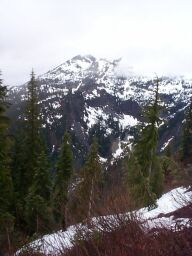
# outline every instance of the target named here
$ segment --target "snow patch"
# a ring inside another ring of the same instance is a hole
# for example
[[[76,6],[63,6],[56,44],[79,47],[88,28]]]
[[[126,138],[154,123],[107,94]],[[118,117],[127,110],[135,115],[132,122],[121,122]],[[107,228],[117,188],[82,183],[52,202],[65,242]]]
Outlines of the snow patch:
[[[119,122],[123,129],[127,128],[128,127],[136,126],[138,124],[138,120],[132,116],[130,115],[123,114],[122,116],[121,114],[121,118],[120,116]]]
[[[113,158],[117,158],[120,157],[123,152],[123,149],[121,147],[121,142],[120,139],[118,143],[118,147],[115,152],[115,153],[112,154]]]
[[[170,140],[169,138],[167,142],[165,142],[160,151],[161,151],[161,152],[165,150],[165,149],[174,138],[175,137],[171,137]]]
[[[100,117],[102,117],[104,121],[105,120],[107,119],[107,115],[104,113],[103,109],[98,107],[95,108],[88,106],[87,105],[86,110],[84,114],[84,121],[86,122],[89,129],[95,125],[98,121]]]

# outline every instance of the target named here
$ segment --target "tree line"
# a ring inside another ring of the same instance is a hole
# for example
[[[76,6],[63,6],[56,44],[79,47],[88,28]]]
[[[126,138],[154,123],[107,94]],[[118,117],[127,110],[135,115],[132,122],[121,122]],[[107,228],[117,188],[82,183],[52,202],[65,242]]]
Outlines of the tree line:
[[[9,134],[9,120],[5,113],[9,104],[6,102],[7,90],[0,79],[0,244],[3,245],[5,241],[7,246],[11,247],[11,233],[27,237],[45,233],[60,229],[65,230],[67,225],[66,221],[67,217],[67,208],[73,175],[73,157],[71,147],[70,135],[68,131],[64,131],[63,141],[61,146],[54,173],[51,172],[50,163],[45,143],[41,131],[41,118],[40,111],[38,107],[38,89],[34,73],[32,72],[30,81],[27,88],[28,93],[25,108],[24,119],[20,120],[21,124],[19,129],[15,132],[14,136]],[[97,142],[94,140],[88,154],[87,159],[79,177],[80,181],[78,188],[78,197],[79,205],[84,205],[79,211],[83,211],[86,218],[91,215],[91,211],[97,180],[102,170],[97,151],[98,149]],[[93,171],[90,165],[94,166]],[[85,186],[87,191],[83,191]]]

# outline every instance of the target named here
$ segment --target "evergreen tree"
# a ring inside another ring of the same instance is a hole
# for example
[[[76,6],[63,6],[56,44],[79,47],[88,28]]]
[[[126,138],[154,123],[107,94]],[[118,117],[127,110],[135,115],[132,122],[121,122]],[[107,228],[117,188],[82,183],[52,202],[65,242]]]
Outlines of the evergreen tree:
[[[9,248],[10,251],[10,230],[12,229],[14,221],[14,217],[12,213],[13,193],[13,188],[11,175],[10,164],[10,140],[7,134],[7,130],[9,122],[8,123],[8,119],[5,114],[5,113],[7,106],[6,99],[7,89],[6,87],[2,85],[2,81],[0,78],[0,229],[4,235],[5,234],[6,234]]]
[[[25,133],[25,145],[24,160],[26,164],[26,171],[24,175],[26,187],[26,192],[27,192],[33,180],[33,177],[35,173],[35,170],[37,166],[37,161],[38,157],[41,152],[42,148],[41,145],[40,126],[41,124],[40,119],[41,121],[40,112],[38,106],[38,98],[37,81],[36,83],[34,72],[32,71],[30,83],[29,81],[28,86],[28,97],[26,107],[25,119],[24,123]]]
[[[103,173],[102,172],[102,165],[99,158],[98,151],[98,145],[96,140],[95,138],[93,142],[91,145],[85,164],[82,169],[80,175],[80,181],[76,189],[76,193],[78,194],[79,206],[79,207],[78,211],[82,218],[87,218],[89,222],[90,217],[94,214],[94,209],[97,202],[100,197],[101,193],[102,177]]]
[[[1,77],[1,71],[0,74],[0,125],[1,133],[5,131],[4,130],[8,127],[9,121],[7,117],[5,116],[5,112],[7,108],[8,105],[5,100],[6,98],[7,93],[7,89],[5,85],[4,87],[3,84]]]
[[[25,126],[25,151],[24,155],[25,163],[25,171],[24,175],[26,187],[25,196],[24,198],[25,202],[25,212],[26,220],[28,225],[28,229],[30,233],[43,231],[42,222],[41,225],[41,230],[40,227],[40,223],[38,222],[48,219],[48,208],[50,201],[50,181],[49,170],[46,157],[44,145],[42,141],[42,137],[40,133],[41,124],[41,120],[40,111],[38,107],[38,91],[37,84],[34,73],[32,72],[30,81],[28,85],[28,97],[26,109]],[[47,221],[47,226],[49,224]]]
[[[129,188],[129,192],[133,201],[136,206],[140,206],[144,204],[142,203],[148,201],[148,198],[153,198],[154,195],[151,195],[151,191],[149,191],[148,186],[147,180],[143,177],[141,166],[140,166],[136,157],[133,151],[130,151],[127,158],[126,159],[126,163],[128,170],[127,177]]]
[[[15,204],[17,219],[17,225],[22,225],[28,233],[30,234],[41,231],[39,222],[44,220],[46,210],[50,202],[50,182],[49,169],[47,165],[47,161],[42,137],[40,132],[41,128],[41,122],[40,111],[38,107],[38,91],[37,84],[34,73],[32,72],[30,81],[28,84],[28,96],[26,104],[26,109],[22,127],[17,136],[15,146],[15,153],[13,166],[14,170],[13,174],[14,180],[16,200]]]
[[[165,149],[165,155],[169,158],[173,157],[172,156],[172,151],[170,143],[169,143]]]
[[[14,172],[13,172],[15,191],[18,198],[22,201],[24,201],[26,195],[27,195],[29,188],[32,184],[34,174],[37,163],[37,158],[41,151],[42,147],[40,146],[41,142],[40,129],[40,115],[38,105],[38,100],[37,85],[33,71],[30,80],[27,86],[28,93],[23,120],[18,123],[19,127],[16,134],[15,138],[14,155],[13,168]]]
[[[26,195],[26,191],[25,176],[26,169],[25,152],[26,154],[25,146],[25,142],[23,136],[23,132],[21,135],[19,132],[19,134],[15,136],[14,140],[13,155],[13,159],[11,165],[13,183],[14,191],[14,209],[16,220],[15,222],[16,228],[20,230],[24,228],[25,224],[24,219],[24,207],[25,203],[24,200]]]
[[[161,195],[162,189],[162,183],[163,177],[160,164],[157,155],[156,149],[158,140],[158,128],[160,121],[159,115],[161,108],[159,101],[159,82],[157,78],[154,100],[146,107],[145,113],[144,111],[147,124],[142,130],[136,143],[133,148],[133,154],[129,158],[128,163],[128,181],[130,189],[132,195],[138,202],[148,206],[153,206],[157,197]]]
[[[54,190],[54,208],[56,221],[57,221],[61,226],[64,231],[66,228],[67,221],[66,220],[67,218],[66,213],[67,215],[66,206],[68,201],[68,197],[69,187],[73,169],[73,159],[72,154],[70,137],[69,133],[66,132],[64,135],[63,143],[61,147],[61,151],[59,157],[56,168],[56,176]]]
[[[187,160],[192,159],[192,98],[190,104],[188,107],[186,111],[185,120],[186,118],[183,129],[182,148],[182,160]]]
[[[51,207],[50,201],[51,189],[51,184],[50,177],[49,168],[46,156],[44,151],[42,148],[42,150],[39,156],[38,156],[34,175],[32,184],[30,188],[29,187],[29,192],[26,198],[26,216],[28,225],[31,232],[32,233],[36,232],[37,233],[41,233],[49,230],[49,225],[51,222],[51,211],[50,207]]]
[[[160,156],[160,161],[162,169],[165,178],[166,180],[169,176],[174,174],[175,175],[178,169],[178,166],[174,159],[172,155],[171,145],[169,143],[168,146],[165,148],[164,153],[164,154]]]

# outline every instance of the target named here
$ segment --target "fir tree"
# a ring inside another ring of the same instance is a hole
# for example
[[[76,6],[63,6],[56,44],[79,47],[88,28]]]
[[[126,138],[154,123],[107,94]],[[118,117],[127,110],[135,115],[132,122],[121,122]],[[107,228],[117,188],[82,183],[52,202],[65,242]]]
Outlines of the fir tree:
[[[151,195],[151,191],[148,190],[148,185],[146,180],[143,175],[141,168],[135,155],[133,151],[130,151],[127,158],[126,159],[126,164],[128,169],[127,176],[128,183],[129,187],[129,192],[136,206],[140,206],[145,202],[149,199],[148,198],[152,196],[153,198],[153,195]]]
[[[153,206],[157,197],[161,195],[162,189],[162,179],[163,179],[161,167],[159,161],[156,150],[157,146],[158,138],[158,128],[160,121],[159,115],[161,108],[159,101],[159,83],[158,79],[157,79],[154,99],[152,103],[147,106],[145,112],[144,112],[147,124],[141,131],[139,138],[133,148],[133,153],[128,161],[128,181],[130,189],[132,195],[138,202],[148,206]]]
[[[171,158],[172,154],[172,151],[170,143],[169,143],[165,149],[165,155],[169,158]]]
[[[56,168],[56,176],[54,190],[54,208],[56,220],[62,228],[64,231],[66,228],[67,221],[66,220],[67,218],[66,213],[67,215],[66,206],[68,201],[68,197],[69,187],[73,169],[73,159],[72,154],[70,137],[69,133],[66,132],[64,135],[63,143],[61,147],[61,151],[59,157]]]
[[[102,177],[103,173],[102,172],[102,165],[99,158],[98,151],[98,145],[96,140],[95,138],[93,142],[91,145],[87,158],[86,162],[81,171],[80,177],[80,181],[77,187],[76,192],[78,195],[79,203],[79,207],[78,211],[80,211],[80,215],[82,215],[82,218],[87,218],[89,222],[91,216],[94,214],[94,210],[97,202],[100,197],[101,193]]]
[[[183,129],[182,148],[182,160],[187,160],[192,159],[192,98],[190,104],[188,107],[186,111],[185,120],[186,118]]]
[[[8,119],[5,115],[5,113],[7,106],[6,99],[7,89],[6,87],[2,85],[2,81],[0,78],[0,229],[5,235],[6,233],[8,243],[9,251],[11,246],[10,241],[10,230],[12,229],[14,221],[14,217],[12,213],[13,193],[13,188],[11,175],[10,164],[10,140],[7,134],[7,130],[9,122],[8,123]]]
[[[24,115],[23,120],[18,121],[19,127],[16,134],[15,138],[14,155],[13,167],[14,171],[13,173],[15,190],[17,197],[22,201],[24,201],[26,195],[27,195],[29,188],[32,184],[34,174],[37,163],[37,158],[41,152],[41,148],[40,143],[41,145],[40,126],[40,115],[38,105],[38,100],[37,85],[33,71],[30,80],[27,86],[28,96],[26,101]]]
[[[3,131],[8,127],[9,121],[7,117],[5,116],[5,112],[7,108],[8,105],[5,100],[6,98],[7,93],[7,89],[5,85],[4,87],[3,84],[1,77],[1,71],[0,74],[0,126],[1,132],[5,132]]]
[[[47,165],[47,161],[45,152],[45,148],[41,134],[41,122],[40,111],[38,107],[38,91],[37,84],[34,73],[32,72],[30,81],[28,84],[28,96],[26,104],[26,109],[22,128],[21,129],[15,145],[15,154],[13,166],[14,168],[14,173],[13,173],[15,189],[16,201],[15,203],[16,207],[17,219],[20,225],[22,223],[25,228],[27,223],[26,231],[30,234],[41,231],[39,227],[39,221],[44,219],[45,212],[50,202],[48,198],[50,195],[50,182],[49,169]]]
[[[161,166],[165,179],[170,178],[168,177],[174,173],[175,175],[178,169],[177,163],[175,161],[172,155],[172,152],[170,142],[167,147],[165,149],[163,153],[164,153],[164,154],[160,156],[160,160]]]
[[[32,71],[30,83],[29,81],[28,86],[28,96],[26,108],[25,119],[25,145],[24,160],[26,163],[26,171],[24,177],[25,175],[26,193],[30,186],[34,176],[36,167],[37,167],[37,159],[41,151],[41,144],[40,127],[41,123],[40,121],[41,117],[40,116],[40,112],[38,106],[38,98],[37,81],[36,83],[34,72]]]
[[[42,150],[39,156],[38,156],[34,175],[32,184],[30,188],[29,187],[29,192],[26,198],[26,216],[28,225],[31,232],[41,233],[49,230],[49,225],[51,222],[51,211],[50,207],[51,207],[50,201],[51,191],[51,184],[50,177],[49,168],[46,156],[44,151],[42,148]]]
[[[25,224],[24,219],[24,209],[26,192],[25,173],[27,172],[26,168],[25,153],[26,153],[25,146],[25,141],[23,137],[23,133],[20,133],[15,136],[14,142],[13,153],[13,160],[11,166],[13,183],[14,191],[14,209],[16,218],[16,222],[15,224],[17,229],[23,229]]]

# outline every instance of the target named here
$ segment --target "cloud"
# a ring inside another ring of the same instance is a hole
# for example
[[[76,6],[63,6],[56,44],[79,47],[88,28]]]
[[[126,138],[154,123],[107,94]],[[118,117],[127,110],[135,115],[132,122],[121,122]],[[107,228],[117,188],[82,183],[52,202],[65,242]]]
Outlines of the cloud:
[[[191,29],[192,19],[191,12],[192,4],[190,0],[185,0],[181,1],[177,0],[164,0],[160,1],[154,0],[137,0],[133,1],[129,0],[72,0],[68,1],[62,0],[1,0],[0,19],[0,68],[3,72],[3,77],[6,83],[13,85],[24,83],[28,78],[33,66],[37,74],[43,73],[53,67],[78,54],[91,54],[97,57],[105,57],[110,59],[122,57],[122,62],[125,70],[132,66],[135,70],[145,74],[152,72],[183,74],[191,72],[192,60],[192,36]]]

